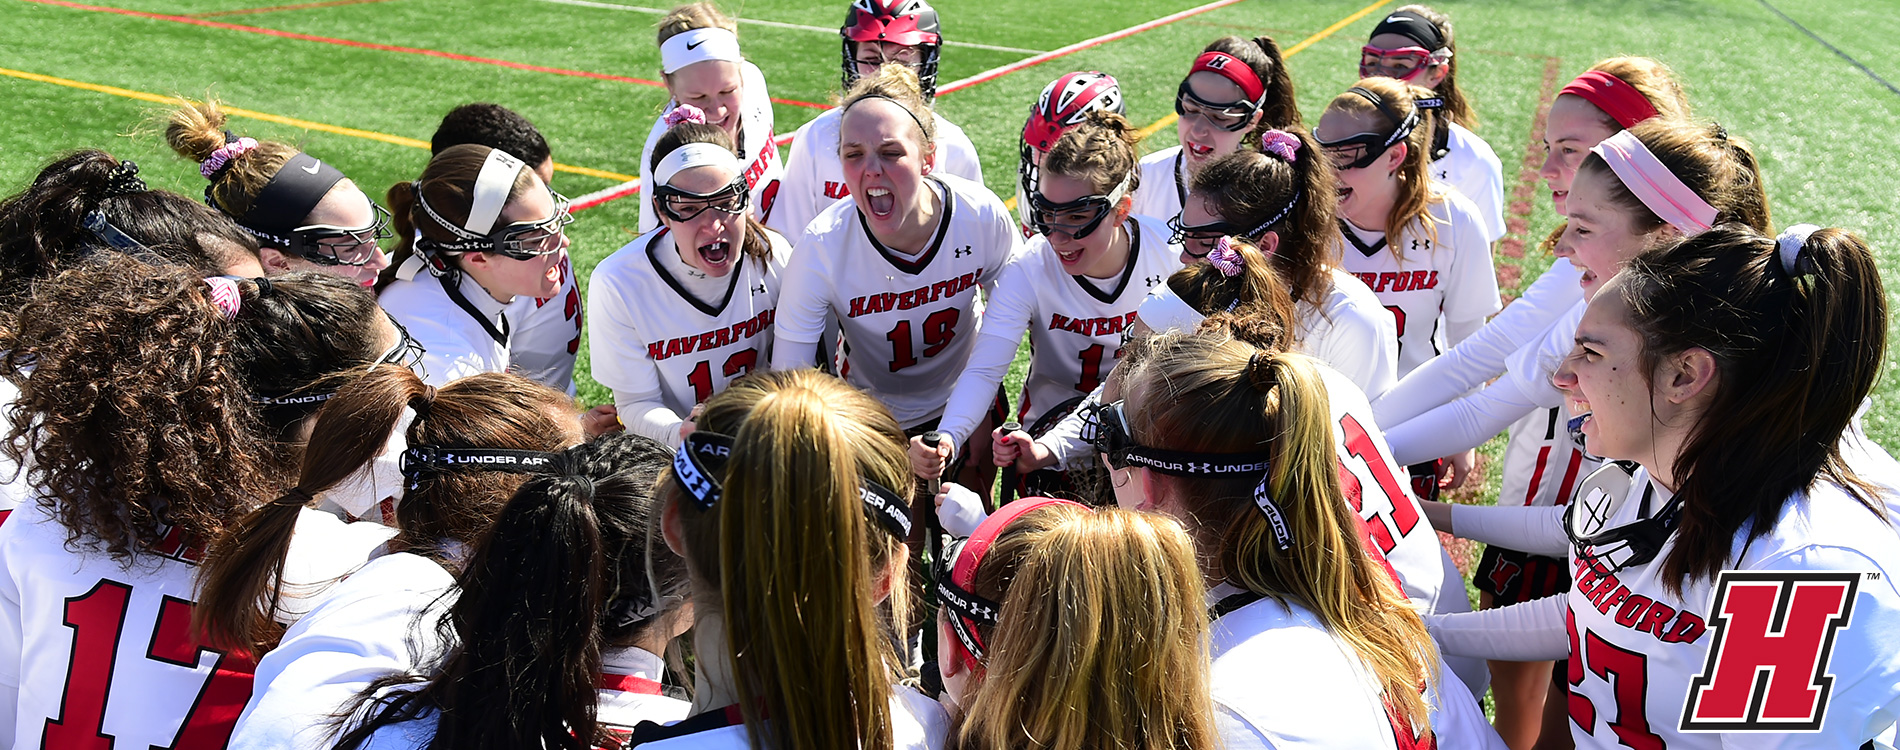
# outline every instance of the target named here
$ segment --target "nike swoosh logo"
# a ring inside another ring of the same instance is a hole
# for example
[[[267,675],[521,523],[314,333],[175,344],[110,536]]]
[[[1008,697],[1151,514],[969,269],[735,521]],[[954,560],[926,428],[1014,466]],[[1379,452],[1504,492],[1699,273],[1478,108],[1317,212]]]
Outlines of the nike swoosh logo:
[[[315,175],[319,173],[319,165],[315,164],[311,164],[299,168],[308,174]]]
[[[690,51],[703,44],[705,40],[700,40],[700,41],[689,43],[686,48]]]

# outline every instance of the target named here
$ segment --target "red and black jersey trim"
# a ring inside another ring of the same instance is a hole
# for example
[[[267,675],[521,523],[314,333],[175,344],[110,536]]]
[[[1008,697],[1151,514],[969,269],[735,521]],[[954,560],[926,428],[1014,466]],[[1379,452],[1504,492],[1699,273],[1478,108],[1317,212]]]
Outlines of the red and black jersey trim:
[[[728,277],[728,287],[718,305],[708,305],[687,291],[683,285],[663,267],[655,254],[659,241],[667,236],[670,230],[663,228],[647,243],[645,250],[651,266],[659,278],[678,294],[683,300],[702,313],[710,317],[716,317],[722,313],[732,298],[742,275],[745,256],[744,252],[738,252]]]
[[[1361,241],[1352,227],[1343,219],[1339,219],[1339,224],[1341,233],[1353,247],[1367,257],[1372,257],[1387,247],[1387,238],[1383,235],[1374,243],[1368,244]]]
[[[1126,223],[1130,241],[1129,251],[1125,265],[1119,280],[1112,292],[1104,292],[1079,275],[1071,275],[1072,279],[1091,297],[1104,304],[1112,304],[1119,299],[1130,283],[1136,268],[1139,256],[1141,240],[1141,233],[1138,222],[1131,216]]]
[[[950,187],[934,177],[926,177],[927,184],[935,185],[942,195],[943,210],[936,233],[925,252],[914,261],[907,260],[882,244],[872,232],[862,211],[857,212],[860,226],[866,237],[879,254],[896,269],[908,275],[920,275],[938,254],[953,220],[956,197]]]

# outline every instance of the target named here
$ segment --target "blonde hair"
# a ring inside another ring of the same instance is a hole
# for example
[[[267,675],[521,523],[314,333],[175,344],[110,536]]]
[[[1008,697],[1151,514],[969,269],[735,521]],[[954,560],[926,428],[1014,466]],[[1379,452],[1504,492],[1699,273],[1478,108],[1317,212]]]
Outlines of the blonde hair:
[[[260,140],[256,148],[232,158],[222,172],[214,175],[207,195],[216,207],[230,216],[244,216],[250,209],[257,196],[283,166],[300,151],[295,147],[275,141]],[[180,97],[178,107],[167,116],[164,134],[168,146],[176,153],[195,162],[203,162],[226,143],[225,131],[226,117],[215,98],[196,103]]]
[[[921,145],[927,154],[934,149],[937,134],[934,115],[928,99],[924,95],[922,85],[915,71],[902,63],[886,62],[873,75],[862,77],[852,84],[842,101],[840,123],[853,106],[867,99],[877,98],[889,100],[907,110],[924,137]]]
[[[1419,121],[1408,136],[1401,141],[1406,147],[1407,153],[1395,172],[1398,194],[1386,218],[1384,232],[1393,255],[1403,262],[1403,245],[1400,241],[1403,230],[1415,221],[1423,227],[1425,238],[1432,242],[1437,242],[1436,223],[1429,214],[1430,205],[1445,201],[1442,195],[1433,192],[1430,177],[1430,151],[1437,115],[1430,110],[1420,110],[1415,103],[1416,99],[1434,96],[1432,90],[1384,77],[1360,79],[1354,86],[1375,94],[1401,120],[1417,113]],[[1358,116],[1368,116],[1377,122],[1385,123],[1384,130],[1389,134],[1399,123],[1389,123],[1385,112],[1361,95],[1348,92],[1335,96],[1326,109]]]
[[[710,2],[696,2],[676,7],[661,19],[657,25],[657,43],[663,44],[672,37],[695,29],[706,28],[720,28],[736,34],[737,28],[736,23]]]
[[[1210,749],[1219,747],[1210,692],[1205,602],[1192,541],[1178,524],[1164,517],[1112,508],[1095,511],[1067,504],[1036,508],[1012,523],[985,555],[976,577],[978,594],[1003,602],[998,625],[985,636],[990,648],[983,679],[951,746],[968,750],[1003,750],[1025,746],[1058,750],[1092,750],[1101,748]]]
[[[1042,168],[1051,173],[1072,177],[1086,182],[1096,194],[1105,194],[1113,190],[1125,178],[1129,180],[1127,195],[1132,195],[1139,185],[1139,131],[1123,115],[1103,110],[1094,110],[1087,113],[1085,122],[1062,134],[1045,155]]]
[[[1209,573],[1248,590],[1310,609],[1334,636],[1350,646],[1376,678],[1397,715],[1423,731],[1431,725],[1421,688],[1425,681],[1438,682],[1436,650],[1420,618],[1385,569],[1366,550],[1358,516],[1347,503],[1340,486],[1328,394],[1317,362],[1301,354],[1265,351],[1237,340],[1229,331],[1205,325],[1197,333],[1169,333],[1152,339],[1127,381],[1130,428],[1136,443],[1158,449],[1204,453],[1269,452],[1272,470],[1269,487],[1291,533],[1293,548],[1279,550],[1267,519],[1251,499],[1255,478],[1198,479],[1161,476],[1161,489],[1182,505],[1205,560],[1218,568]]]
[[[1719,212],[1714,223],[1739,222],[1763,234],[1775,233],[1763,176],[1751,145],[1745,140],[1727,133],[1720,125],[1651,118],[1628,128],[1669,172]],[[1606,176],[1610,201],[1630,215],[1633,227],[1647,233],[1665,222],[1636,197],[1602,157],[1593,151],[1578,164],[1578,174],[1589,172]]]
[[[875,595],[881,572],[890,571],[890,613],[908,612],[902,597],[907,548],[869,517],[858,493],[863,480],[902,490],[912,486],[903,430],[882,404],[833,376],[805,369],[754,373],[737,380],[707,402],[696,427],[734,438],[719,500],[703,512],[688,499],[670,470],[663,480],[682,517],[687,559],[696,579],[712,585],[696,592],[696,606],[722,612],[727,628],[727,653],[698,655],[702,659],[729,659],[741,710],[756,747],[796,750],[891,746],[892,726],[889,703],[898,658],[892,643],[908,628],[883,620]]]

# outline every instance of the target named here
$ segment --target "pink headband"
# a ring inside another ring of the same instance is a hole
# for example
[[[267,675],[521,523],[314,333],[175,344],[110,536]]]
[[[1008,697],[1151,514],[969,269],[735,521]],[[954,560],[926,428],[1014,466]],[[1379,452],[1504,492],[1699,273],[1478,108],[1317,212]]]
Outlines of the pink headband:
[[[207,277],[202,280],[210,289],[210,300],[221,312],[223,319],[229,321],[236,317],[241,307],[241,293],[236,281],[232,278],[220,276],[221,277]]]
[[[1653,104],[1635,88],[1616,76],[1600,71],[1586,71],[1560,90],[1559,95],[1569,94],[1581,97],[1607,114],[1624,129],[1658,114]]]
[[[201,162],[200,167],[201,175],[210,180],[232,160],[258,147],[258,142],[251,137],[244,137],[227,142],[215,150]]]
[[[1276,155],[1289,164],[1297,162],[1297,153],[1302,146],[1301,142],[1298,137],[1284,130],[1271,129],[1261,135],[1261,146],[1262,150]]]
[[[1630,192],[1658,217],[1688,235],[1697,234],[1710,228],[1718,217],[1718,211],[1681,181],[1630,131],[1624,130],[1599,143],[1591,152],[1602,158]]]

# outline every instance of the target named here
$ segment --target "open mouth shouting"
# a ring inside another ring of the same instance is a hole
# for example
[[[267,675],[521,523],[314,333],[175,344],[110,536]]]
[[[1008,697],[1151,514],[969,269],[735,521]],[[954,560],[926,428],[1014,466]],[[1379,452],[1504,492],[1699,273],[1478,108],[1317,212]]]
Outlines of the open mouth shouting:
[[[713,269],[723,268],[729,265],[732,259],[731,243],[725,240],[720,240],[698,246],[697,251],[702,260]]]
[[[877,218],[883,219],[891,217],[895,210],[895,198],[893,194],[888,188],[878,187],[872,187],[865,190],[866,201],[871,212]]]

